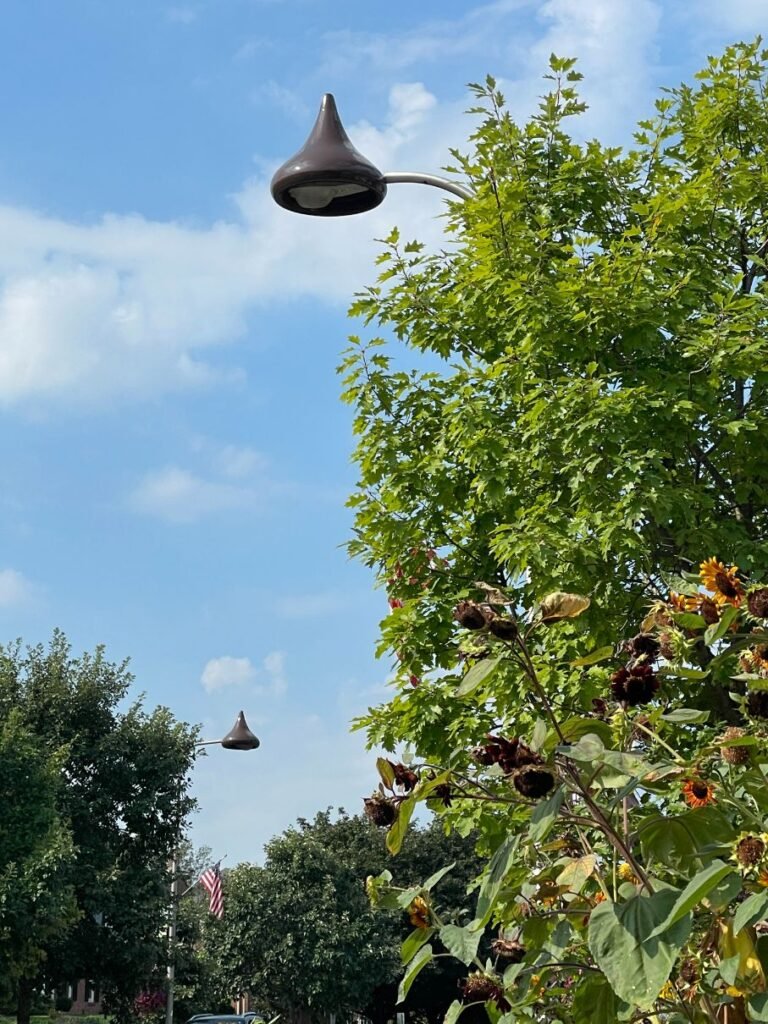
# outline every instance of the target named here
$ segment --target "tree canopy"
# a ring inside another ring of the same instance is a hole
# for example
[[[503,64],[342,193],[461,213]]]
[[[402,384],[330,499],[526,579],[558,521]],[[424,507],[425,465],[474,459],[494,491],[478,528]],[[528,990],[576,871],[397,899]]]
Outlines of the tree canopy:
[[[250,991],[257,1009],[279,1011],[291,1021],[319,1020],[333,1012],[340,1020],[357,1011],[382,1024],[394,1015],[400,968],[400,942],[412,931],[407,904],[391,917],[372,912],[367,900],[365,878],[379,874],[391,860],[381,832],[366,818],[322,812],[310,822],[303,820],[267,845],[264,867],[243,863],[225,874],[225,914],[222,921],[209,920],[203,957],[212,959],[222,992]],[[441,889],[443,902],[459,920],[467,907],[467,887],[481,867],[470,842],[457,835],[445,836],[441,827],[433,825],[413,830],[403,847],[397,878],[405,884],[422,879],[435,860],[456,864]],[[424,975],[412,992],[407,1008],[413,1019],[441,1020],[466,969],[456,962]]]
[[[13,798],[0,802],[0,892],[6,894],[0,909],[0,942],[7,942],[17,981],[20,1022],[28,1015],[31,985],[45,983],[49,991],[78,977],[98,978],[107,1004],[116,1016],[128,1015],[135,995],[165,958],[163,930],[169,905],[167,865],[192,804],[186,793],[186,776],[194,757],[195,730],[175,720],[165,707],[146,712],[140,700],[126,706],[132,679],[126,664],[109,663],[102,648],[75,658],[64,635],[56,632],[47,648],[40,645],[24,650],[19,642],[0,648],[0,779]],[[19,900],[36,908],[32,922],[14,908]]]
[[[408,750],[407,765],[379,763],[382,791],[372,798],[395,853],[416,804],[425,800],[455,829],[475,833],[486,860],[471,923],[454,933],[424,882],[422,933],[406,950],[405,990],[445,945],[476,968],[445,1021],[482,1006],[495,1024],[530,1020],[571,1022],[768,1020],[768,951],[757,927],[767,917],[768,519],[768,475],[764,454],[768,342],[765,281],[768,250],[768,54],[757,40],[710,59],[693,84],[666,89],[626,150],[576,138],[568,126],[582,113],[575,60],[552,57],[548,92],[527,124],[514,122],[493,79],[472,87],[478,101],[470,151],[453,157],[476,197],[450,206],[446,250],[434,254],[392,232],[381,255],[382,275],[351,307],[373,336],[353,338],[341,369],[358,436],[353,553],[374,568],[390,602],[378,650],[395,658],[394,696],[359,720],[373,744]],[[414,895],[385,873],[372,886],[372,901],[385,907]],[[477,932],[490,921],[499,930],[493,957],[476,952]],[[390,337],[424,359],[422,369],[406,369]]]

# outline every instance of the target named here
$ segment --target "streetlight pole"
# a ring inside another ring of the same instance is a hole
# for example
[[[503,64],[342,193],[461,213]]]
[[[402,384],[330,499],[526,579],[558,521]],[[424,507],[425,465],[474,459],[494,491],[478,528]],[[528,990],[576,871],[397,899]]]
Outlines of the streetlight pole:
[[[169,955],[167,971],[166,1024],[173,1024],[175,979],[175,957],[177,929],[178,880],[177,876],[178,864],[178,845],[173,852],[171,863],[171,915],[168,931]],[[199,741],[195,744],[196,749],[211,745],[219,745],[225,749],[247,751],[260,747],[260,741],[249,729],[242,709],[230,731],[223,739]]]
[[[278,169],[271,182],[271,193],[277,204],[292,212],[315,216],[345,216],[365,212],[378,206],[386,197],[388,185],[396,183],[419,183],[441,188],[463,200],[471,199],[475,195],[469,188],[451,180],[434,175],[416,172],[391,172],[384,174],[352,145],[341,122],[333,95],[328,93],[323,98],[317,120],[304,146]]]

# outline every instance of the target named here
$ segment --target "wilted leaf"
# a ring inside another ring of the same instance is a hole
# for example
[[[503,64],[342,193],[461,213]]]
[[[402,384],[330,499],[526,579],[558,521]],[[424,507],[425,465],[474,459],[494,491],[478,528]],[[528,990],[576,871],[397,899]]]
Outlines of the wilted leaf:
[[[542,621],[551,621],[566,618],[575,618],[588,608],[591,602],[590,598],[584,595],[561,592],[554,592],[543,599],[539,607],[540,614]]]
[[[508,596],[494,586],[481,581],[475,581],[474,586],[484,591],[486,603],[493,605],[515,605],[515,599]]]
[[[566,865],[556,879],[558,886],[565,887],[573,893],[579,893],[588,879],[593,873],[597,864],[597,857],[593,854],[589,854],[574,859]]]
[[[381,779],[386,788],[391,790],[394,784],[395,777],[393,766],[389,760],[379,756],[376,761],[376,766]]]

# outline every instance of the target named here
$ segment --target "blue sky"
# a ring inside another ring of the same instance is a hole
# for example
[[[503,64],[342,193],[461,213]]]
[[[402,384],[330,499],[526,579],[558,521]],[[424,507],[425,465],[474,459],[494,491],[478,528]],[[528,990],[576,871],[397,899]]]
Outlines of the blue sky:
[[[354,143],[385,170],[438,171],[471,130],[465,84],[493,73],[521,118],[533,107],[549,52],[579,56],[589,108],[584,131],[621,143],[661,86],[689,77],[710,52],[765,28],[765,0],[725,7],[720,0],[513,0],[376,5],[345,0],[132,0],[7,0],[0,11],[0,610],[0,638],[38,642],[59,625],[79,650],[104,642],[115,661],[130,655],[139,690],[215,737],[225,733],[242,706],[263,745],[249,756],[213,750],[195,769],[195,791],[201,803],[192,838],[235,861],[260,858],[265,839],[327,804],[356,810],[375,782],[372,759],[346,727],[351,716],[384,697],[389,666],[372,658],[376,627],[387,606],[364,567],[349,563],[342,548],[351,523],[343,503],[352,486],[350,413],[339,404],[335,366],[351,327],[344,311],[353,291],[373,280],[374,240],[395,225],[435,246],[440,243],[441,194],[415,186],[394,186],[381,209],[343,222],[295,217],[271,204],[267,184],[275,167],[298,148],[309,130],[323,91],[333,91]]]

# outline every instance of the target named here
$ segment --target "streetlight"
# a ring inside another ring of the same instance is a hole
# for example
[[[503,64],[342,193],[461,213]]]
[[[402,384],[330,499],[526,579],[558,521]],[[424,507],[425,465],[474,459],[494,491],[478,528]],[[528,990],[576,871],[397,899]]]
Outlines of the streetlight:
[[[419,183],[441,188],[464,200],[474,197],[471,190],[445,178],[417,172],[391,172],[384,174],[354,148],[341,122],[333,95],[325,93],[315,125],[303,147],[280,167],[272,178],[271,193],[277,203],[289,211],[314,216],[344,216],[365,212],[378,206],[386,197],[388,183]]]
[[[174,850],[171,865],[172,883],[171,887],[172,907],[168,934],[169,946],[169,958],[167,974],[166,1024],[173,1024],[175,969],[175,950],[177,930],[177,850]],[[248,726],[243,712],[241,709],[232,728],[222,739],[199,741],[194,745],[197,749],[210,745],[219,745],[228,750],[250,751],[260,747],[260,741]]]

